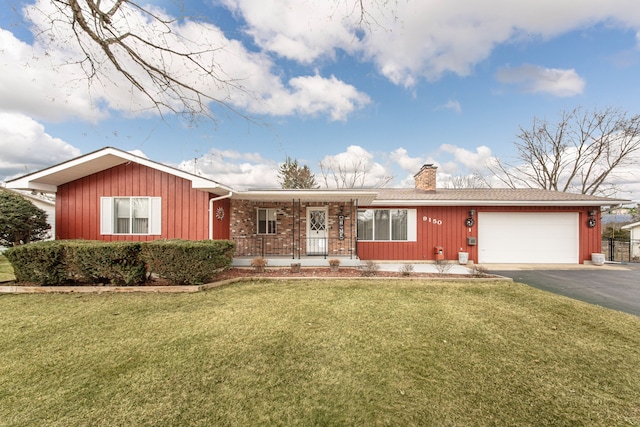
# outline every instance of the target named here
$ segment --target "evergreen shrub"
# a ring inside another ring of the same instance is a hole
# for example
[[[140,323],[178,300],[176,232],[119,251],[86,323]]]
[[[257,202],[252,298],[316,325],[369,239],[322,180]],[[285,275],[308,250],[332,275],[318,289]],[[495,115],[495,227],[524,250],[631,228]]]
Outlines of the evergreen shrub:
[[[145,263],[142,257],[142,243],[125,241],[117,242],[83,241],[69,241],[66,245],[66,261],[69,275],[79,282],[100,283],[107,283],[115,285],[124,285],[131,286],[143,284],[147,279],[147,271]]]
[[[143,256],[148,266],[149,271],[154,273],[176,285],[197,285],[206,283],[213,277],[220,272],[230,268],[235,250],[235,243],[228,240],[206,240],[200,241],[178,240],[157,240],[143,244]]]
[[[58,241],[45,241],[11,247],[3,253],[12,265],[17,282],[33,282],[42,285],[62,285],[69,281],[65,259],[65,243]]]

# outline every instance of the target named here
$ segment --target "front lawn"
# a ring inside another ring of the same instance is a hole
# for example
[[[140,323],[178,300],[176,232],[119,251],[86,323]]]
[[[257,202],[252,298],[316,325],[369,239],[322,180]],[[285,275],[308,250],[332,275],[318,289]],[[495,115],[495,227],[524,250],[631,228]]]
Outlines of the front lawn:
[[[15,275],[14,277],[13,269],[11,265],[5,256],[0,253],[0,282],[15,280]]]
[[[4,426],[239,425],[579,425],[600,426],[640,425],[640,318],[556,296],[509,282],[469,283],[445,283],[410,281],[307,281],[276,282],[266,281],[232,285],[199,294],[91,294],[0,295],[0,424]]]

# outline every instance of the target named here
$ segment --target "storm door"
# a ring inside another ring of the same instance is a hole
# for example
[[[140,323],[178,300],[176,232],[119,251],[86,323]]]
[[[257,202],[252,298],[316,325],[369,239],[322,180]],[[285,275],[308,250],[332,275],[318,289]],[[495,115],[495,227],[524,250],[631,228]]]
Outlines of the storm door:
[[[327,208],[307,207],[306,253],[308,255],[327,255],[328,251],[328,239],[327,222]]]

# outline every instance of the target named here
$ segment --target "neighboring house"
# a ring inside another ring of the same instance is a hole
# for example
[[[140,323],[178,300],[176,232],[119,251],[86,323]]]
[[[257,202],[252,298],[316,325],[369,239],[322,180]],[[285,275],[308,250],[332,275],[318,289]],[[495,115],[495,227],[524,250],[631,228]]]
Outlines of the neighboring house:
[[[23,197],[45,212],[47,216],[47,222],[51,227],[48,239],[52,239],[55,234],[55,197],[36,191],[23,191],[6,188],[0,188],[0,190],[10,191]]]
[[[636,222],[634,223],[628,224],[620,228],[631,231],[630,232],[631,259],[638,260],[640,257],[640,222]]]
[[[163,165],[111,147],[107,147],[58,165],[9,181],[6,187],[56,193],[56,239],[151,240],[160,238],[207,239],[233,239],[237,244],[236,256],[286,256],[292,258],[312,256],[336,256],[373,260],[427,261],[458,259],[458,252],[468,253],[470,260],[482,263],[582,263],[591,259],[591,254],[601,252],[601,227],[599,215],[602,206],[613,206],[629,201],[616,199],[532,189],[436,189],[436,168],[426,164],[415,176],[416,186],[412,189],[258,190],[238,191],[212,180]]]

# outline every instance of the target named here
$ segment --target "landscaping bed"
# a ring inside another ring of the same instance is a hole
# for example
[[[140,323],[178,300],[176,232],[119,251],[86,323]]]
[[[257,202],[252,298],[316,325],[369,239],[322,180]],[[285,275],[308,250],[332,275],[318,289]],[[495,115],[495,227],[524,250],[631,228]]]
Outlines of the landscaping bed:
[[[405,274],[399,271],[377,271],[372,273],[362,269],[354,268],[341,268],[337,271],[331,271],[330,268],[322,267],[311,267],[301,268],[299,272],[292,272],[291,268],[284,267],[280,268],[268,268],[263,272],[258,273],[253,268],[232,268],[217,275],[212,281],[218,281],[236,278],[251,277],[258,277],[273,278],[277,277],[296,278],[354,278],[359,277],[404,278],[453,278],[462,279],[474,277],[497,277],[492,275],[484,274],[475,276],[467,274],[429,273],[419,273],[413,272],[409,274]]]
[[[270,268],[262,272],[257,272],[252,268],[232,268],[222,272],[213,277],[208,283],[217,283],[234,279],[257,279],[261,278],[268,279],[276,278],[297,279],[329,279],[333,278],[340,279],[356,278],[377,279],[391,278],[400,279],[436,279],[459,280],[483,278],[490,279],[495,279],[500,277],[484,273],[475,275],[465,274],[415,273],[407,274],[391,271],[378,271],[372,274],[357,268],[342,268],[338,271],[333,271],[325,267],[313,267],[303,268],[298,272],[292,272],[290,268]],[[164,287],[175,286],[169,281],[161,277],[154,276],[136,287]],[[58,285],[41,285],[31,282],[4,281],[2,285],[25,287],[62,288]],[[121,285],[116,285],[109,283],[90,283],[76,282],[63,287],[90,287],[94,288],[105,287],[128,287]]]

